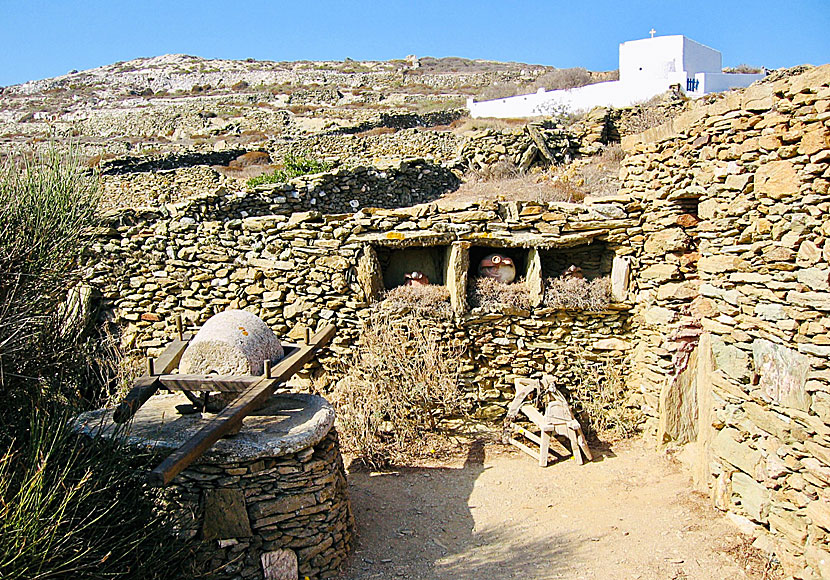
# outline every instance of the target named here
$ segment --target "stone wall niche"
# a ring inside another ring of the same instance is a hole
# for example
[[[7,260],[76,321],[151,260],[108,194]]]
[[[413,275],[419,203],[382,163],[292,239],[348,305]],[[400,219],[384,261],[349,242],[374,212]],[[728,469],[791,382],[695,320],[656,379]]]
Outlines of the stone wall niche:
[[[569,266],[576,266],[580,268],[585,278],[589,280],[605,276],[610,276],[615,253],[608,248],[606,243],[602,241],[594,241],[593,243],[569,247],[540,250],[540,256],[543,276],[547,278],[559,277]]]
[[[405,281],[404,275],[413,272],[421,272],[429,278],[430,284],[445,285],[447,277],[447,263],[449,250],[448,246],[426,246],[399,248],[393,248],[378,246],[374,248],[382,274],[383,287],[387,290],[403,285]]]

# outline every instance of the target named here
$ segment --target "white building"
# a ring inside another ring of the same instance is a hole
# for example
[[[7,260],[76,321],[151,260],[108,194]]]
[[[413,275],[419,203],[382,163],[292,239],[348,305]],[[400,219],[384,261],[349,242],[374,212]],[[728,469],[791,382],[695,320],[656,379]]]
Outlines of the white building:
[[[678,85],[689,97],[696,98],[709,93],[745,87],[763,77],[763,74],[727,74],[722,72],[722,58],[720,52],[680,35],[671,35],[624,42],[619,46],[619,66],[620,80],[594,84],[573,89],[547,91],[540,89],[537,93],[488,101],[476,102],[471,98],[466,102],[472,117],[487,117],[510,118],[546,115],[564,111],[575,112],[588,110],[596,106],[624,107],[645,101]]]

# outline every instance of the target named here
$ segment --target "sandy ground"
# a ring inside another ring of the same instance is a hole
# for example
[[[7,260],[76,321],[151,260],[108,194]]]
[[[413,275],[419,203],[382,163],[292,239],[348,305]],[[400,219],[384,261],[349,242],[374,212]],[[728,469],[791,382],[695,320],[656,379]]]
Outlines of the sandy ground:
[[[473,444],[464,458],[434,466],[401,469],[387,473],[353,470],[349,475],[352,503],[358,527],[358,546],[344,579],[353,580],[396,578],[411,579],[624,579],[729,580],[775,578],[763,573],[764,561],[748,547],[747,539],[700,495],[690,491],[689,477],[676,462],[638,440],[626,442],[598,453],[595,462],[579,467],[572,459],[541,469],[530,457],[498,444]]]

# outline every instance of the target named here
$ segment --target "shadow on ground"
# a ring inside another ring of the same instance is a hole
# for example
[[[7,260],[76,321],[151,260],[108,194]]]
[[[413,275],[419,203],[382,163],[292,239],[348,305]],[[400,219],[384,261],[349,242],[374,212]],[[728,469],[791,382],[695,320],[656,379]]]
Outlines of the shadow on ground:
[[[350,566],[344,576],[344,580],[362,580],[386,578],[403,578],[421,580],[451,578],[459,580],[517,578],[550,578],[551,566],[568,557],[570,541],[561,536],[551,535],[541,541],[523,537],[520,514],[505,518],[505,524],[478,530],[474,517],[475,505],[470,505],[470,499],[476,480],[485,471],[483,443],[477,442],[471,446],[462,468],[404,468],[384,473],[354,472],[349,475],[351,499],[357,523],[358,535],[357,548]]]

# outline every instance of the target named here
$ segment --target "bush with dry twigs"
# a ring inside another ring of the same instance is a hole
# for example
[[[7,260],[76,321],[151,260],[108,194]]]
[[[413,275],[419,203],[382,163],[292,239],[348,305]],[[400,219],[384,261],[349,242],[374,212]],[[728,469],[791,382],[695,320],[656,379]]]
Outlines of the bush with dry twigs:
[[[398,317],[375,309],[363,326],[359,345],[343,365],[344,376],[335,386],[331,397],[338,411],[338,428],[345,450],[354,454],[358,460],[375,467],[401,462],[424,455],[435,446],[439,418],[463,413],[463,399],[458,384],[462,352],[448,343],[437,328],[414,313]]]
[[[596,358],[585,352],[578,352],[568,358],[573,378],[567,389],[570,395],[569,402],[588,431],[604,439],[620,439],[629,437],[638,431],[639,415],[636,408],[628,405],[629,394],[625,387],[620,361],[611,357]]]
[[[531,308],[530,294],[527,285],[521,281],[507,284],[495,279],[486,277],[479,277],[472,281],[468,288],[468,301],[472,307],[480,307],[486,310],[492,310],[504,307],[509,307],[527,310]]]
[[[438,319],[448,319],[452,317],[452,311],[450,303],[449,291],[446,286],[432,284],[424,286],[399,286],[386,292],[376,307],[384,311],[411,312],[419,316]]]
[[[547,279],[545,285],[544,305],[548,307],[592,311],[601,311],[606,309],[610,303],[611,296],[610,277],[599,278],[589,281],[583,278],[561,277]]]

